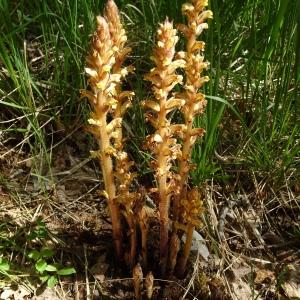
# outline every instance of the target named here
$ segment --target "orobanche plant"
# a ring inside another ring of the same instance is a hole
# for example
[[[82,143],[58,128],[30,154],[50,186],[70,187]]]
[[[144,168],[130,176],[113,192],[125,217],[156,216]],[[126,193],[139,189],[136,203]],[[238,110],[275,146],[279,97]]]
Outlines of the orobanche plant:
[[[204,129],[194,127],[194,118],[204,112],[206,102],[204,94],[199,91],[209,78],[201,74],[210,64],[204,60],[204,42],[196,40],[202,31],[208,27],[206,20],[212,17],[212,12],[204,8],[209,4],[204,0],[192,0],[182,6],[182,11],[187,20],[187,24],[179,24],[175,30],[172,22],[167,19],[159,26],[156,36],[156,42],[151,59],[154,65],[144,79],[151,83],[153,96],[140,102],[145,110],[145,118],[153,128],[153,134],[146,137],[145,146],[152,154],[153,159],[151,163],[157,183],[157,187],[151,187],[151,192],[156,193],[158,212],[154,212],[146,205],[142,195],[135,190],[132,183],[137,174],[131,172],[134,162],[130,161],[125,150],[122,129],[122,119],[134,96],[134,92],[122,89],[122,84],[128,74],[134,72],[134,66],[125,66],[126,58],[132,49],[126,45],[127,37],[121,22],[119,12],[113,0],[108,0],[103,15],[96,18],[97,28],[93,36],[85,70],[89,78],[89,90],[81,90],[82,96],[89,99],[92,109],[89,129],[97,141],[100,149],[92,152],[92,156],[98,159],[101,167],[104,183],[103,195],[107,201],[111,217],[113,238],[116,257],[119,261],[123,260],[132,268],[139,262],[148,270],[147,249],[152,247],[148,235],[150,219],[158,218],[160,230],[160,257],[159,266],[162,274],[171,273],[176,269],[180,275],[184,273],[191,247],[194,228],[200,226],[200,218],[202,211],[202,203],[198,189],[189,185],[189,172],[192,168],[191,153],[195,141],[205,133]],[[186,41],[186,51],[176,52],[176,45],[179,39],[177,29],[181,32]],[[179,112],[182,117],[174,120],[174,111]],[[185,234],[185,243],[181,242]],[[124,240],[127,235],[129,242]],[[177,119],[183,120],[180,124]]]

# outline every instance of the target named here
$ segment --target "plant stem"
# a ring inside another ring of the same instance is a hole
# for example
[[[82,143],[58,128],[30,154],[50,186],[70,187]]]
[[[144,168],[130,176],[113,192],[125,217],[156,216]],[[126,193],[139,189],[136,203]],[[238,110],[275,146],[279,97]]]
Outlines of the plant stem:
[[[159,133],[163,141],[160,145],[158,160],[158,182],[160,201],[159,205],[160,225],[160,265],[162,274],[165,274],[166,269],[166,265],[168,257],[168,242],[169,236],[168,232],[169,224],[169,220],[168,216],[169,210],[169,198],[170,198],[167,194],[167,180],[166,167],[168,156],[164,155],[164,151],[167,147],[166,124],[166,111],[165,109],[166,97],[160,99],[160,105],[161,109],[158,115],[158,123],[160,124]],[[164,78],[162,78],[162,90],[164,87]]]
[[[128,224],[129,228],[130,242],[130,247],[129,260],[129,264],[132,269],[135,263],[136,255],[137,238],[136,231],[136,225],[134,216],[131,212],[129,215],[126,215],[126,220]]]
[[[180,276],[184,274],[186,267],[187,262],[190,252],[191,249],[193,236],[194,226],[190,224],[187,225],[186,236],[186,241],[184,245],[183,254],[180,259],[178,265],[178,269],[177,269]]]
[[[143,101],[145,106],[155,111],[156,116],[152,115],[150,119],[156,130],[154,135],[150,136],[150,147],[155,154],[156,158],[155,163],[157,183],[158,181],[159,204],[160,236],[160,265],[162,276],[166,271],[166,266],[168,259],[169,227],[169,215],[170,197],[173,192],[172,188],[175,182],[174,175],[171,170],[172,166],[172,161],[176,159],[181,153],[180,147],[172,131],[171,122],[167,117],[168,113],[180,107],[183,101],[168,96],[176,84],[180,84],[182,80],[182,76],[176,74],[176,69],[184,64],[183,60],[174,60],[175,46],[178,40],[177,31],[173,28],[173,24],[167,19],[160,27],[157,31],[157,44],[154,49],[152,58],[156,65],[145,78],[153,83],[152,87],[155,95],[156,101]]]
[[[100,123],[104,125],[99,127],[100,135],[100,140],[99,144],[101,151],[102,156],[100,159],[100,165],[102,169],[104,182],[105,186],[105,190],[108,195],[108,205],[110,212],[111,219],[112,225],[112,232],[116,255],[117,259],[120,260],[121,258],[121,234],[120,213],[119,208],[115,201],[116,194],[116,190],[114,182],[112,158],[106,153],[106,149],[110,146],[110,143],[108,135],[106,131],[106,124],[107,126],[106,117],[106,113],[100,113],[99,116]],[[98,99],[102,96],[98,95]]]
[[[138,214],[138,220],[141,233],[141,240],[142,254],[141,252],[142,258],[142,263],[144,268],[147,269],[147,245],[148,227],[148,222],[147,213],[145,209],[145,207],[142,207]]]

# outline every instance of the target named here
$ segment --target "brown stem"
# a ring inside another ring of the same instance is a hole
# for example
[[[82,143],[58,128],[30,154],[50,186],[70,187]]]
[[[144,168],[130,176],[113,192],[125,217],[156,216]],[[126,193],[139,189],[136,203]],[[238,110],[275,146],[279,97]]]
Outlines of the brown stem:
[[[191,141],[191,136],[190,134],[193,128],[194,107],[196,103],[191,99],[187,99],[186,107],[188,107],[188,111],[184,117],[185,119],[185,123],[187,127],[183,142],[182,149],[182,157],[179,161],[179,176],[180,180],[178,184],[180,193],[174,196],[174,219],[178,221],[179,215],[179,201],[185,197],[185,190],[187,190],[183,187],[187,184],[189,171],[190,155],[192,146]],[[192,55],[192,50],[191,50],[193,46],[196,41],[196,35],[191,35],[187,42],[187,61],[191,60]],[[190,86],[193,84],[187,78],[186,85]],[[176,228],[173,228],[173,231],[176,232]],[[196,89],[194,95],[197,93]],[[191,97],[188,92],[189,97]]]
[[[170,197],[171,193],[170,189],[174,176],[170,170],[172,166],[172,160],[176,159],[176,155],[179,155],[179,151],[175,149],[176,140],[174,141],[170,126],[171,121],[167,119],[167,113],[176,108],[170,103],[169,94],[176,84],[180,84],[182,80],[182,76],[176,74],[176,69],[183,63],[178,60],[174,60],[175,50],[175,46],[178,40],[172,23],[166,20],[160,27],[157,33],[157,45],[154,49],[152,57],[156,65],[145,78],[152,82],[156,103],[152,101],[145,102],[147,107],[155,111],[157,117],[153,123],[156,131],[153,137],[153,144],[155,147],[154,151],[156,155],[156,176],[158,184],[159,202],[160,238],[160,265],[162,276],[166,271],[166,266],[168,259],[169,229],[169,215]]]
[[[175,266],[177,262],[177,255],[180,249],[180,241],[177,234],[175,233],[173,233],[171,238],[170,241],[170,249],[169,260],[169,264],[168,268],[171,275],[172,274],[174,270]]]
[[[99,127],[100,135],[100,139],[99,144],[102,156],[100,159],[100,164],[102,169],[104,182],[105,186],[105,190],[108,195],[108,206],[110,211],[112,226],[112,232],[116,255],[117,259],[121,261],[121,234],[120,213],[119,208],[115,201],[116,191],[113,174],[113,166],[111,156],[107,154],[106,155],[106,151],[110,145],[109,137],[106,131],[106,113],[99,113],[99,118],[103,125]],[[103,103],[103,100],[98,102]],[[102,96],[98,96],[98,100],[99,98]]]
[[[194,226],[190,224],[188,224],[187,227],[186,237],[186,241],[184,245],[183,253],[179,261],[178,265],[178,269],[177,269],[180,276],[184,274],[186,267],[187,262],[190,252],[191,249],[193,236]]]
[[[130,245],[129,264],[132,269],[135,263],[136,255],[137,236],[136,233],[136,226],[133,214],[131,212],[130,214],[126,214],[126,220],[128,224],[129,228],[130,236]]]
[[[166,272],[166,265],[168,257],[168,220],[164,217],[160,217],[160,266],[162,275],[164,276]],[[160,213],[161,211],[164,215],[165,214],[165,210],[167,210],[166,206],[164,206],[160,204]]]
[[[188,105],[188,113],[184,116],[185,120],[185,123],[187,127],[183,142],[182,149],[182,156],[179,162],[179,169],[178,171],[180,180],[178,184],[179,185],[178,189],[180,193],[174,196],[173,208],[174,220],[178,221],[179,215],[179,204],[180,200],[184,199],[186,189],[184,188],[187,183],[189,171],[189,164],[191,149],[192,148],[190,131],[191,132],[193,128],[193,115],[195,103],[191,99],[187,99],[186,107]],[[187,42],[187,60],[188,62],[191,58],[192,53],[191,50],[196,40],[196,35],[192,35]],[[191,84],[187,76],[187,85],[191,85]],[[176,228],[173,228],[173,232],[176,233]],[[197,90],[194,94],[196,95]]]
[[[147,269],[147,260],[148,262],[147,255],[147,245],[148,227],[146,222],[144,222],[140,221],[140,222],[141,238],[142,254],[142,263],[144,268]]]
[[[180,200],[185,198],[186,196],[186,186],[188,178],[188,169],[191,150],[192,146],[190,142],[190,137],[189,133],[192,128],[193,127],[188,125],[187,128],[187,133],[184,140],[182,150],[182,158],[179,162],[179,176],[180,180],[178,183],[178,187],[177,187],[180,192],[174,196],[173,205],[173,209],[174,219],[175,221],[179,221],[179,204]],[[174,226],[173,231],[175,234],[177,231],[175,227]]]
[[[160,266],[162,275],[164,275],[166,271],[166,265],[168,260],[168,256],[169,224],[169,196],[167,193],[167,172],[166,168],[168,156],[164,154],[165,150],[168,149],[167,140],[168,138],[166,134],[166,115],[165,104],[167,99],[165,98],[160,99],[160,105],[161,109],[158,116],[158,123],[161,125],[158,131],[163,141],[160,146],[158,158],[158,183],[160,200],[159,205],[160,227]],[[164,87],[164,80],[162,80],[162,90]]]
[[[188,181],[189,167],[191,151],[192,151],[191,134],[193,127],[194,110],[196,103],[194,100],[194,97],[197,93],[197,89],[192,89],[194,91],[186,92],[187,96],[187,100],[186,105],[188,109],[184,117],[186,126],[187,126],[186,131],[183,142],[182,149],[182,157],[179,161],[179,172],[178,170],[180,180],[178,184],[178,190],[180,191],[174,198],[173,204],[173,208],[174,220],[179,221],[179,202],[186,197],[186,189],[185,187]],[[186,61],[188,62],[192,60],[193,54],[192,49],[197,39],[196,33],[190,35],[187,41],[187,54]],[[190,82],[188,75],[187,77],[186,86],[193,86],[193,82]],[[173,232],[176,233],[176,228],[173,228]],[[191,26],[191,24],[188,25]]]
[[[159,205],[160,225],[160,266],[162,275],[164,275],[166,270],[166,265],[168,257],[168,223],[169,225],[168,218],[168,213],[169,203],[168,198],[166,194],[166,181],[167,177],[166,174],[162,174],[159,178],[159,187],[160,201]],[[159,167],[164,164],[163,163],[163,159],[161,159],[161,165],[159,162]],[[158,158],[161,158],[161,154],[160,157]]]

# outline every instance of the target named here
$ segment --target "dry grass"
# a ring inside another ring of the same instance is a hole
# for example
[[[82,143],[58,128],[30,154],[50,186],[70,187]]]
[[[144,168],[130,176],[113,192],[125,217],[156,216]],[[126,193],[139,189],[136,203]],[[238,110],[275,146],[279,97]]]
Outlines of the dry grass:
[[[186,279],[170,278],[165,281],[155,277],[153,300],[168,294],[171,299],[172,292],[186,299],[220,299],[226,295],[226,299],[271,299],[275,299],[287,293],[286,282],[299,277],[299,253],[297,249],[300,243],[299,238],[292,230],[299,223],[299,196],[295,195],[287,186],[277,195],[262,183],[258,183],[253,175],[253,192],[233,196],[212,181],[206,188],[206,210],[204,218],[204,226],[201,231],[211,254],[207,262],[201,256],[201,252],[195,253],[189,262],[189,270]],[[6,175],[2,180],[1,196],[1,218],[6,221],[5,227],[12,234],[21,229],[26,231],[39,217],[44,220],[51,233],[51,240],[59,255],[54,259],[59,260],[69,257],[78,271],[76,277],[63,279],[54,291],[59,299],[81,299],[101,295],[115,299],[131,299],[133,294],[133,284],[130,278],[118,278],[120,274],[117,267],[111,262],[108,249],[111,249],[109,232],[111,229],[105,204],[98,201],[97,191],[101,183],[97,182],[96,172],[91,161],[85,163],[83,158],[77,157],[75,149],[68,145],[68,156],[64,156],[64,163],[59,155],[55,156],[57,169],[52,171],[56,183],[55,188],[47,193],[34,187],[34,177],[30,177],[25,166],[20,173],[20,161],[26,161],[27,157],[15,154],[10,156],[1,167]],[[95,272],[95,265],[103,269],[103,274]],[[26,244],[22,251],[26,252]],[[45,291],[45,296],[51,292]],[[291,265],[295,267],[293,272]],[[11,252],[12,257],[16,254]]]

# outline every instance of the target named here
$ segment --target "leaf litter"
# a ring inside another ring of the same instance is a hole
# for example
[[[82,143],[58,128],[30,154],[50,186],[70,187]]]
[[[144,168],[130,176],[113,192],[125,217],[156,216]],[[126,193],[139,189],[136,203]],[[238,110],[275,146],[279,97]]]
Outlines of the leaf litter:
[[[40,218],[45,222],[60,256],[68,258],[77,270],[77,276],[61,278],[60,284],[51,290],[45,288],[39,296],[38,289],[25,293],[21,283],[17,286],[18,296],[9,285],[0,287],[1,299],[62,299],[85,299],[89,295],[96,299],[132,299],[134,294],[131,274],[127,273],[127,278],[122,278],[127,271],[121,270],[113,263],[110,232],[111,227],[105,201],[98,200],[102,185],[98,168],[91,159],[86,159],[88,150],[86,142],[79,139],[80,152],[76,144],[61,144],[53,153],[53,168],[43,175],[47,183],[41,186],[37,177],[30,174],[31,170],[30,158],[21,152],[17,153],[13,151],[1,162],[1,174],[6,174],[1,180],[0,198],[1,202],[0,218],[4,221],[9,219],[13,227],[21,227]],[[228,196],[227,192],[219,186],[212,184],[206,186],[207,204],[203,228],[194,237],[193,254],[189,262],[188,273],[184,280],[172,277],[164,281],[158,277],[154,279],[153,299],[178,299],[183,296],[188,299],[299,299],[299,279],[300,275],[299,258],[299,235],[283,234],[292,230],[299,221],[299,215],[288,211],[289,206],[275,207],[265,205],[254,192]],[[275,204],[283,200],[285,204],[290,197],[288,189],[286,193],[272,196]],[[299,202],[299,197],[294,195],[293,201]],[[8,149],[0,149],[3,154]]]

